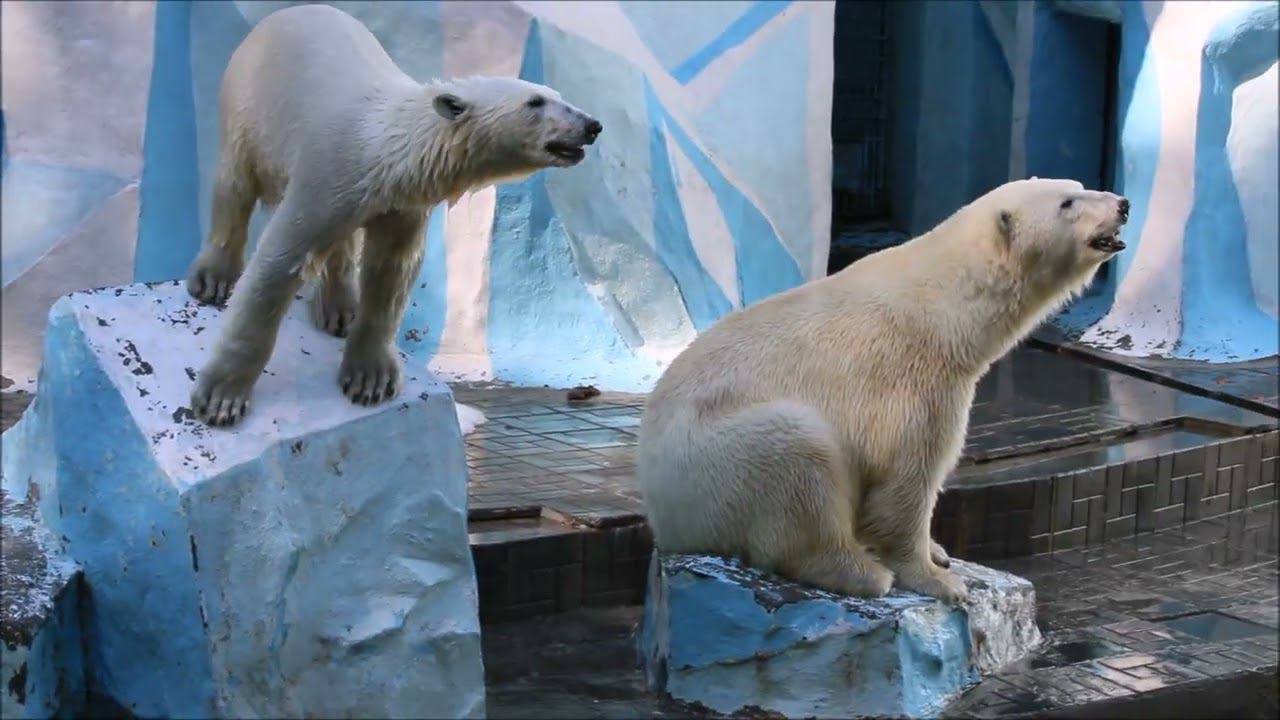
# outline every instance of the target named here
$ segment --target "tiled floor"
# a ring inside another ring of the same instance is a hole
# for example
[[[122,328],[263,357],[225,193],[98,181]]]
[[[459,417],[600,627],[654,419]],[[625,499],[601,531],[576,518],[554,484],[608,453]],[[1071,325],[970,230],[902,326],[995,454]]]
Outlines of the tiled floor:
[[[1277,663],[1277,515],[1275,504],[1264,511],[1198,522],[1184,528],[1097,547],[992,564],[1031,579],[1037,590],[1038,620],[1046,637],[1042,648],[1028,660],[985,681],[951,703],[948,716],[996,717],[1029,713],[1054,713],[1069,717],[1206,717],[1211,705],[1223,709],[1226,717],[1274,717],[1274,699],[1230,695],[1225,688],[1255,688],[1257,683],[1240,685],[1240,679],[1273,676]],[[634,655],[633,634],[642,609],[623,607],[555,615],[487,627],[484,635],[489,717],[687,717],[688,711],[646,693]]]
[[[643,396],[606,393],[582,403],[569,402],[564,391],[538,389],[478,388],[457,387],[454,392],[458,401],[483,410],[488,421],[466,437],[470,482],[470,508],[473,515],[505,509],[542,506],[589,523],[636,515],[640,513],[640,502],[635,485],[633,452],[643,404]]]
[[[1134,700],[1131,696],[1217,679],[1249,670],[1274,671],[1277,665],[1277,545],[1277,511],[1274,502],[1270,507],[1191,524],[1182,528],[1094,548],[990,563],[1030,579],[1036,585],[1039,620],[1047,638],[1043,651],[1026,663],[988,679],[954,703],[949,714],[991,717],[1112,700]]]

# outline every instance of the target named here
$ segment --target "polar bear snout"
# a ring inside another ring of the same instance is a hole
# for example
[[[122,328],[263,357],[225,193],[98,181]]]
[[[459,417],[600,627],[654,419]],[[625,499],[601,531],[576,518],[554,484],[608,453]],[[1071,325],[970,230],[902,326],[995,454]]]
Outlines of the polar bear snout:
[[[584,147],[594,143],[603,129],[602,124],[594,118],[566,104],[560,123],[561,129],[558,136],[544,144],[543,150],[553,158],[553,164],[563,167],[575,165],[585,157]]]
[[[1092,249],[1108,255],[1117,253],[1125,249],[1126,245],[1120,238],[1120,230],[1129,220],[1130,204],[1128,199],[1121,196],[1110,195],[1115,199],[1115,215],[1107,222],[1103,223],[1103,229],[1088,239],[1088,245]]]
[[[585,144],[589,145],[594,143],[597,138],[604,128],[601,123],[595,119],[588,116],[584,116],[584,124]]]

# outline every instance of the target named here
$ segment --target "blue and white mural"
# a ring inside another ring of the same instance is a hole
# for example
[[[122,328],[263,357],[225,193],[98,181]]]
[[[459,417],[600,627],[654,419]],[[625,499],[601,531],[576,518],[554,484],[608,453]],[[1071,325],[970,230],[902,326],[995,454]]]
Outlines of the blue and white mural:
[[[417,80],[472,74],[515,75],[552,86],[600,119],[607,129],[582,165],[476,193],[434,214],[428,233],[428,258],[404,323],[401,346],[409,355],[448,376],[564,386],[585,383],[621,390],[645,390],[694,334],[731,310],[825,273],[829,231],[833,4],[769,0],[681,3],[677,14],[663,2],[332,2],[367,24],[400,66]],[[99,38],[101,45],[145,46],[147,56],[127,77],[88,67],[85,77],[58,80],[85,88],[127,85],[142,98],[124,112],[141,130],[129,185],[141,200],[134,227],[111,229],[116,244],[93,253],[93,263],[112,262],[114,271],[90,278],[64,272],[70,286],[181,278],[208,227],[210,183],[217,152],[217,92],[224,65],[253,24],[288,2],[169,2],[104,6],[101,14],[121,14],[123,5],[139,7],[131,38]],[[5,293],[45,261],[49,250],[67,243],[67,223],[56,225],[42,213],[20,212],[21,222],[40,225],[41,241],[10,242],[7,222],[4,247]],[[88,212],[121,186],[80,174],[62,195],[83,197]],[[38,186],[14,168],[23,156],[13,138],[13,118],[6,118],[11,166],[5,177],[5,202]],[[10,350],[6,326],[5,375],[23,384],[33,380],[37,358]],[[65,43],[66,28],[49,25],[29,45]],[[27,304],[37,326],[53,296]]]

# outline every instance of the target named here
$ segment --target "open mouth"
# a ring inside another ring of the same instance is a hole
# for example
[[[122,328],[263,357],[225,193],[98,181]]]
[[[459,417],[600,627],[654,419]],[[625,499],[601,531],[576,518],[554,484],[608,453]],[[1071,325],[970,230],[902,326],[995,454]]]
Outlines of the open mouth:
[[[1119,237],[1119,229],[1108,235],[1098,235],[1093,237],[1088,241],[1088,245],[1092,248],[1101,252],[1108,253],[1117,253],[1125,249],[1126,245]]]
[[[548,143],[543,147],[546,152],[559,160],[571,164],[581,161],[585,156],[585,151],[581,145],[553,141]]]

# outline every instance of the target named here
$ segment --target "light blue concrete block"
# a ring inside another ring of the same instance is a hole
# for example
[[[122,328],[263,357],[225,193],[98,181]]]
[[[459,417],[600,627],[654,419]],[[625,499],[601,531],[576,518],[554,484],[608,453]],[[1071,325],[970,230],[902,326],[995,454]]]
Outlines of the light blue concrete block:
[[[281,328],[275,352],[257,387],[249,418],[231,430],[215,430],[195,422],[186,406],[195,370],[203,365],[220,327],[222,311],[195,304],[175,282],[156,286],[134,285],[71,295],[59,301],[50,314],[37,400],[20,423],[4,436],[4,486],[17,495],[36,488],[44,520],[84,569],[86,664],[90,685],[143,717],[450,717],[483,715],[484,698],[475,577],[467,540],[465,456],[450,390],[427,373],[410,366],[400,398],[373,408],[354,407],[336,384],[342,342],[312,328],[303,303],[296,303]]]
[[[980,677],[1024,656],[1041,638],[1035,623],[1034,589],[1026,579],[956,560],[951,568],[965,580],[970,596],[963,607],[950,607],[924,596],[896,591],[883,599],[865,600],[841,596],[789,582],[723,558],[694,555],[654,555],[639,648],[649,687],[688,702],[698,702],[718,712],[731,713],[750,706],[792,717],[932,716],[957,692],[977,682]]]
[[[0,546],[0,642],[0,716],[7,718],[72,717],[84,707],[85,681],[78,611],[81,570],[64,553],[36,516],[34,497],[18,502],[0,490]]]

